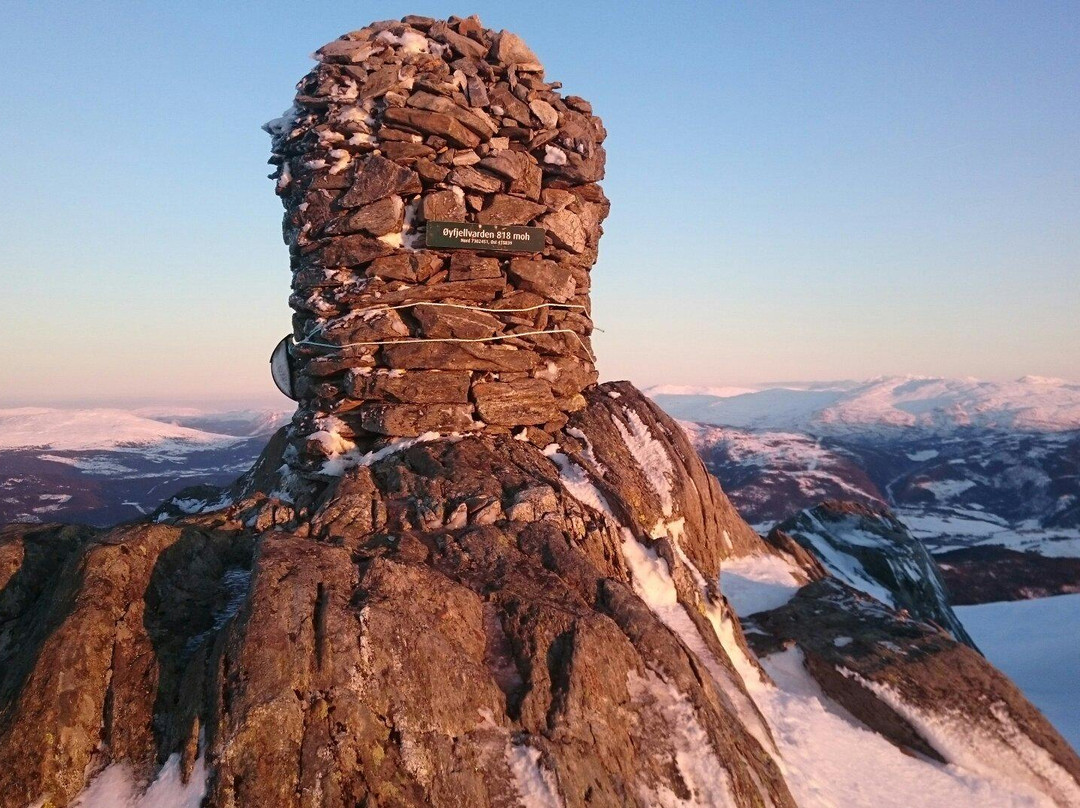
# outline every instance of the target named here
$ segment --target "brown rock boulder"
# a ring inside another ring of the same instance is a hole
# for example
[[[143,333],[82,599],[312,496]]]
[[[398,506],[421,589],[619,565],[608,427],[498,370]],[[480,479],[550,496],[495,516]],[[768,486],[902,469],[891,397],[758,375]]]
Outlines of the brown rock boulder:
[[[412,309],[412,315],[419,324],[424,337],[436,339],[441,338],[458,338],[473,339],[490,337],[501,330],[502,325],[497,318],[485,312],[441,306],[418,305]]]
[[[542,205],[518,197],[501,194],[496,194],[488,205],[478,214],[477,219],[480,223],[499,225],[524,225],[546,210]]]
[[[362,234],[357,234],[330,239],[319,251],[319,259],[326,267],[350,267],[364,264],[374,259],[392,252],[393,248],[381,240]]]
[[[359,410],[360,422],[364,429],[380,435],[413,437],[430,431],[447,433],[470,430],[474,425],[472,405],[468,404],[439,403],[419,404],[371,402],[362,405]]]
[[[514,372],[532,370],[540,364],[540,357],[533,351],[492,346],[483,343],[471,344],[429,343],[417,344],[386,345],[381,348],[382,360],[393,367],[407,369],[473,370]]]
[[[428,193],[424,195],[421,208],[423,219],[430,221],[465,221],[466,215],[464,196],[449,190]]]
[[[468,372],[449,372],[420,370],[396,373],[383,371],[365,372],[353,370],[346,374],[345,391],[353,399],[380,399],[393,402],[419,404],[442,403],[468,403],[471,377]]]
[[[404,206],[400,196],[393,195],[360,208],[345,218],[334,220],[324,229],[325,235],[340,235],[361,232],[365,232],[375,236],[385,235],[392,232],[398,232],[402,229]]]
[[[480,137],[455,118],[447,114],[419,109],[390,107],[384,113],[384,120],[389,123],[409,128],[422,133],[442,137],[453,145],[469,148],[473,148],[480,144]]]
[[[506,426],[531,425],[543,424],[553,419],[557,412],[556,403],[548,384],[538,379],[523,379],[518,381],[477,383],[471,388],[479,416],[485,423]]]
[[[539,220],[538,224],[546,229],[556,245],[577,253],[583,252],[586,245],[586,231],[579,217],[568,210],[563,209],[550,214]]]
[[[451,259],[449,270],[449,281],[501,278],[502,274],[499,260],[495,258],[479,256],[471,251],[456,251]]]
[[[516,281],[519,289],[534,293],[547,300],[564,303],[570,300],[575,295],[576,285],[572,271],[549,260],[541,259],[514,258],[510,263],[509,274]]]
[[[493,175],[469,166],[462,166],[451,171],[448,178],[449,182],[466,189],[483,193],[494,193],[503,189],[504,182],[497,177]]]
[[[372,155],[359,162],[352,185],[339,200],[339,204],[344,207],[358,207],[367,205],[394,194],[419,193],[422,189],[418,176],[415,172],[379,155]]]

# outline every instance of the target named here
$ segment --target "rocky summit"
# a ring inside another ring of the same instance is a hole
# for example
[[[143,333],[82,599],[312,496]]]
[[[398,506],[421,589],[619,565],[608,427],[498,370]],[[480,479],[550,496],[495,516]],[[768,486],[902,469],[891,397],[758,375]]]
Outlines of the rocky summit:
[[[972,648],[944,630],[941,610],[924,615],[877,590],[916,592],[914,581],[875,574],[876,587],[850,588],[822,555],[838,547],[793,529],[765,541],[740,518],[678,425],[627,382],[597,384],[589,339],[589,278],[607,205],[601,189],[604,129],[583,98],[561,96],[523,40],[468,19],[408,17],[355,31],[322,47],[288,115],[270,125],[293,271],[295,418],[275,434],[254,467],[228,488],[200,487],[168,500],[149,518],[107,530],[54,525],[11,525],[0,531],[0,807],[204,806],[451,807],[958,805],[1080,805],[1080,759],[1036,710]],[[427,248],[429,221],[538,227],[544,238],[536,253]],[[724,567],[768,585],[768,608],[756,608],[748,633],[718,583]],[[872,573],[895,559],[914,577],[925,569],[881,548],[896,537],[882,529],[857,560]]]

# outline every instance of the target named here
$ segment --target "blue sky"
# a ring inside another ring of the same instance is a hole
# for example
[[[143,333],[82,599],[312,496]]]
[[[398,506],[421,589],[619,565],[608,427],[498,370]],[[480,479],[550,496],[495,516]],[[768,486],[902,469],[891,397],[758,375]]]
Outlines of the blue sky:
[[[914,374],[1013,378],[1027,373],[1080,379],[1080,8],[1076,3],[505,3],[67,3],[6,4],[0,33],[1,243],[4,404],[274,401],[266,359],[289,326],[287,253],[280,237],[280,207],[267,176],[268,137],[258,127],[285,109],[317,46],[374,19],[478,13],[488,27],[512,29],[527,39],[566,92],[589,97],[609,130],[606,192],[614,203],[593,277],[601,375],[640,383],[722,384]]]

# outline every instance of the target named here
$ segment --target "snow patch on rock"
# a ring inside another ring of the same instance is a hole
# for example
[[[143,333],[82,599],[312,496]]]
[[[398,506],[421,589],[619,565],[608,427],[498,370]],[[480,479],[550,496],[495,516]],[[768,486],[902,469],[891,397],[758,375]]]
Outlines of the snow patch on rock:
[[[559,444],[548,444],[542,452],[558,467],[560,479],[569,493],[580,502],[614,519],[614,515],[608,502],[592,482],[587,472],[559,450]]]
[[[647,670],[644,678],[631,671],[627,672],[627,686],[631,697],[654,705],[672,731],[672,753],[681,778],[692,796],[684,800],[662,784],[643,791],[645,804],[662,808],[718,808],[736,805],[731,792],[730,778],[726,770],[717,764],[717,759],[706,751],[712,748],[708,735],[699,723],[693,706],[686,697],[673,686],[651,671]]]
[[[124,763],[114,763],[98,774],[72,804],[73,808],[199,808],[206,791],[208,772],[203,756],[197,759],[188,783],[183,782],[180,769],[180,756],[175,754],[170,756],[151,784],[144,789],[140,788],[136,778],[130,767]]]
[[[514,781],[523,808],[563,808],[564,804],[559,794],[557,782],[552,772],[542,765],[540,751],[527,744],[512,744],[507,747],[506,760],[514,777]]]
[[[778,608],[789,602],[803,585],[793,565],[784,559],[774,555],[758,555],[726,559],[723,563],[720,574],[720,589],[738,616],[743,617],[762,611]]]
[[[870,681],[853,671],[840,667],[839,672],[872,692],[905,719],[939,752],[950,762],[1014,789],[1031,790],[1033,799],[1044,795],[1059,805],[1080,805],[1080,787],[1070,774],[1058,765],[1046,750],[1036,744],[1017,726],[1004,702],[991,705],[989,709],[999,723],[993,727],[974,725],[969,716],[930,712],[907,702],[896,688],[884,683]]]
[[[629,429],[618,419],[612,419],[627,447],[659,497],[664,516],[669,517],[673,514],[672,480],[674,476],[674,470],[667,452],[664,448],[654,437],[637,413],[630,409],[625,409]]]

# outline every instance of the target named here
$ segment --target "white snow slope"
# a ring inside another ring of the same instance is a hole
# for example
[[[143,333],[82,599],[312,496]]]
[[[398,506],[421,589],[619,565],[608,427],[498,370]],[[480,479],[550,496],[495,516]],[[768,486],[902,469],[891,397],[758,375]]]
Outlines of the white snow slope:
[[[194,429],[139,416],[127,411],[112,409],[80,409],[72,410],[27,407],[0,410],[0,449],[43,448],[68,451],[116,449],[153,446],[164,448],[171,446],[202,447],[222,446],[237,442],[235,437]]]
[[[971,606],[955,607],[955,611],[974,640],[992,664],[1005,673],[1044,714],[1074,747],[1080,749],[1080,593],[1039,599],[990,603]]]
[[[989,382],[970,378],[956,379],[905,376],[850,382],[765,385],[747,392],[736,388],[686,388],[659,386],[644,391],[673,417],[706,423],[757,429],[791,429],[815,434],[844,432],[853,428],[919,428],[940,433],[967,426],[1019,431],[1059,431],[1080,429],[1080,385],[1062,380],[1028,376],[1011,382]]]

